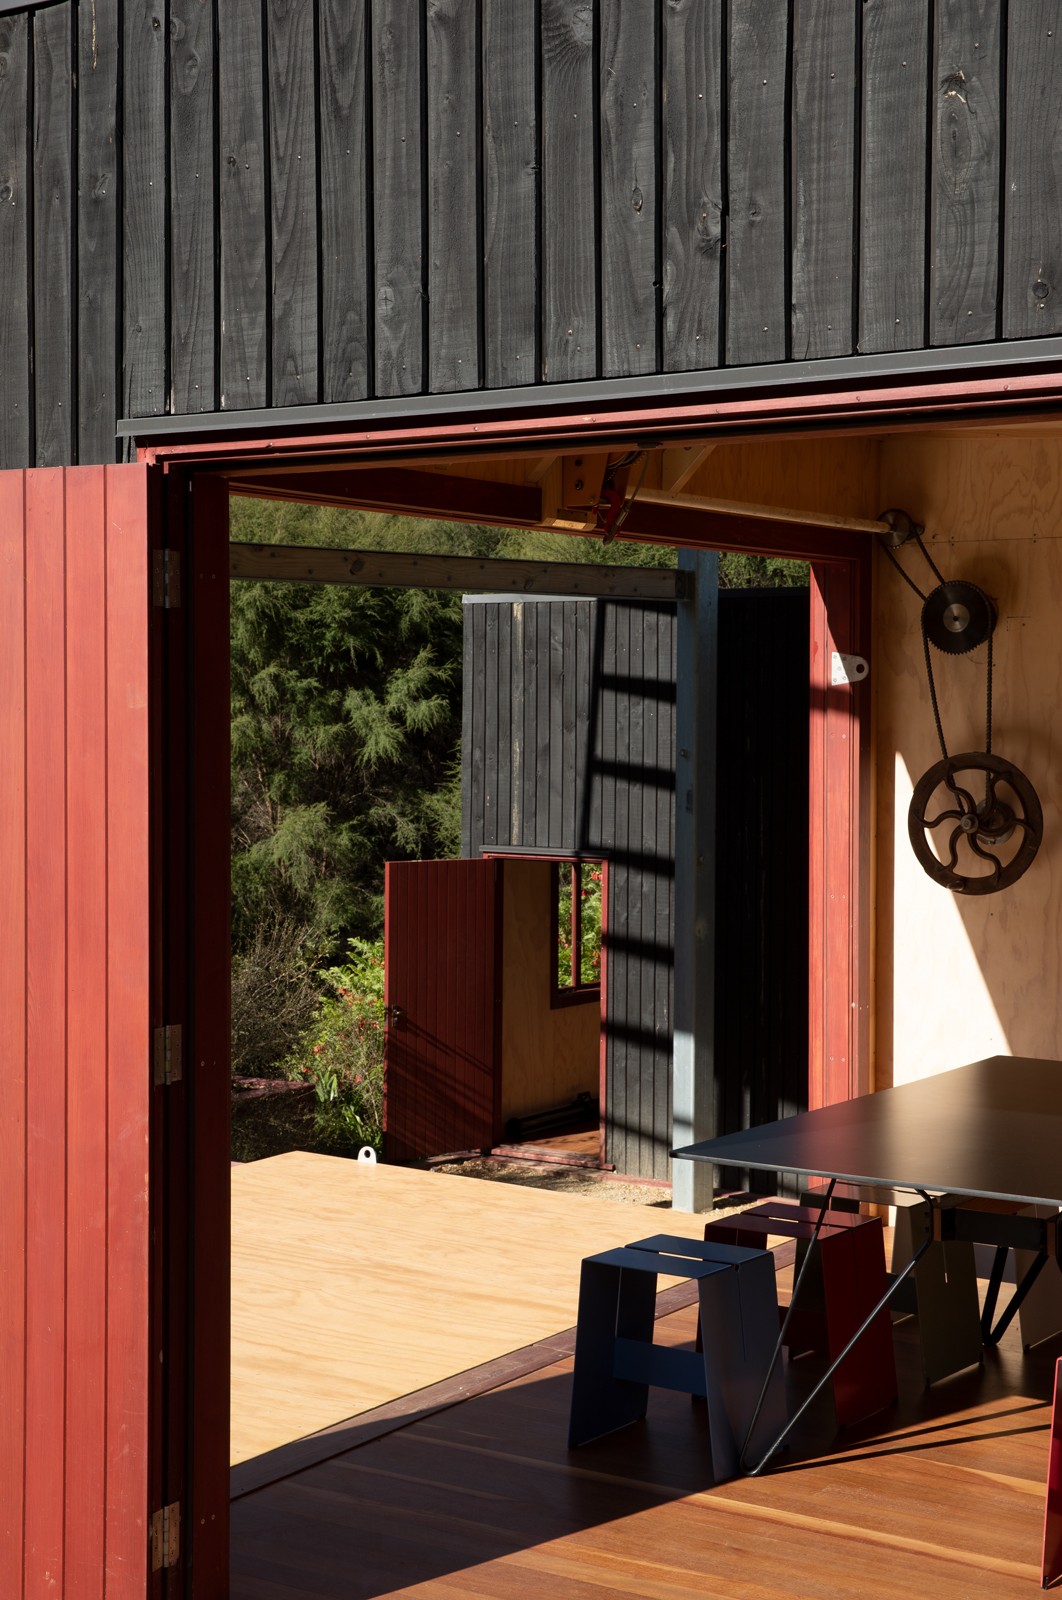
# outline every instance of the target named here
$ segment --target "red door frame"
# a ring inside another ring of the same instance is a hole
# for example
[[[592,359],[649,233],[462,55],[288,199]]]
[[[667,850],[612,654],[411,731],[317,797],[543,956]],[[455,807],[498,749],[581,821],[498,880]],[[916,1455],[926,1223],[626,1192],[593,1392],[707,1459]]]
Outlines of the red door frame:
[[[172,1401],[187,1382],[190,1449],[185,1518],[196,1600],[221,1600],[228,1583],[228,1481],[227,1442],[229,1229],[228,1040],[228,923],[220,910],[228,884],[227,806],[218,805],[222,751],[228,780],[227,482],[238,469],[241,486],[268,489],[268,468],[250,473],[242,466],[240,441],[225,439],[202,454],[198,447],[154,448],[144,455],[167,468],[170,539],[184,550],[185,641],[188,837],[184,847],[192,893],[185,927],[188,943],[188,1054],[196,1062],[195,1091],[187,1107],[187,1279],[190,1299],[186,1361],[173,1363]],[[810,1048],[821,1067],[809,1076],[811,1104],[843,1099],[869,1088],[869,785],[869,698],[866,684],[835,690],[830,685],[831,654],[868,654],[872,535],[827,526],[636,503],[628,519],[628,532],[687,545],[811,559],[813,576],[811,618],[811,881]],[[447,434],[448,450],[476,444],[476,429],[455,429]],[[281,451],[273,440],[269,464],[280,464]],[[217,1071],[204,1072],[199,1062],[213,1062]],[[253,458],[259,441],[245,441]],[[172,1214],[170,1227],[186,1225]]]
[[[607,857],[533,853],[514,849],[501,851],[496,848],[483,848],[483,857],[504,862],[511,859],[541,861],[548,863],[576,863],[582,860],[598,862],[602,869],[601,927],[602,941],[600,954],[598,1076],[599,1104],[598,1146],[598,1162],[603,1170],[606,1166],[606,1125],[605,1110],[607,1103],[607,1026],[608,975],[607,934],[609,911],[609,862]]]
[[[179,1554],[175,1568],[155,1575],[159,1595],[194,1593],[197,1600],[225,1600],[229,1586],[229,1471],[228,1467],[230,1235],[229,1128],[230,1103],[229,754],[228,488],[222,479],[175,469],[152,473],[152,511],[148,526],[151,628],[152,1016],[155,1027],[171,1029],[169,1058],[173,1081],[164,1083],[165,1046],[155,1037],[150,1185],[156,1258],[151,1281],[153,1340],[165,1357],[151,1364],[153,1506],[176,1503],[180,1506]]]

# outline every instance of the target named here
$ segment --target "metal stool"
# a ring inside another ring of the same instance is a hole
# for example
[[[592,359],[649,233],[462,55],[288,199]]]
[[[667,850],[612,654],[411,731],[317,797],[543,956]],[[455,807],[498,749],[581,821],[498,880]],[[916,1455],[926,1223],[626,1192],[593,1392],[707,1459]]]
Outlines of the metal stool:
[[[888,1290],[881,1218],[865,1218],[847,1211],[827,1210],[815,1237],[822,1209],[772,1201],[705,1227],[705,1238],[722,1243],[766,1246],[769,1234],[797,1240],[797,1275],[813,1239],[815,1245],[802,1275],[799,1300],[793,1304],[785,1335],[791,1357],[811,1350],[834,1361]],[[832,1376],[831,1385],[838,1426],[850,1426],[883,1409],[897,1397],[897,1380],[888,1307],[881,1309]]]
[[[582,1262],[568,1447],[573,1448],[629,1425],[646,1414],[650,1384],[705,1398],[713,1476],[717,1482],[735,1474],[777,1337],[778,1315],[773,1260],[764,1251],[659,1235],[589,1257]],[[697,1280],[703,1351],[662,1348],[653,1343],[657,1276]],[[785,1423],[785,1395],[781,1372],[775,1371],[755,1432],[773,1436]]]
[[[1045,1493],[1041,1585],[1046,1588],[1062,1576],[1062,1359],[1058,1359],[1055,1366],[1049,1448],[1048,1472]]]
[[[933,1243],[918,1262],[894,1304],[896,1309],[916,1315],[924,1380],[928,1386],[984,1359],[974,1246],[968,1241],[955,1239]],[[925,1200],[894,1197],[895,1215],[891,1269],[895,1276],[909,1263],[933,1224]],[[948,1197],[942,1198],[941,1207],[955,1203]]]

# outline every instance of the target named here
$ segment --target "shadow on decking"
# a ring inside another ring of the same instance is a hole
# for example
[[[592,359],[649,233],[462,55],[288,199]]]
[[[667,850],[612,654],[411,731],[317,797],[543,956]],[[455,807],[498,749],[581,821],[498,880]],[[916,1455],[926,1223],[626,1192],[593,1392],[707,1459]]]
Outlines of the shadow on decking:
[[[233,1501],[233,1598],[241,1600],[370,1600],[415,1589],[426,1597],[646,1597],[656,1600],[884,1600],[1008,1600],[1036,1592],[1054,1342],[1023,1359],[1013,1335],[978,1368],[924,1391],[909,1324],[897,1330],[902,1403],[838,1440],[827,1403],[811,1412],[792,1456],[767,1476],[712,1487],[701,1413],[686,1397],[653,1392],[647,1421],[572,1454],[565,1447],[570,1381],[567,1357],[440,1411],[422,1407],[414,1419],[355,1447]],[[693,1311],[682,1308],[658,1323],[658,1338],[672,1343],[693,1337]],[[798,1362],[789,1377],[797,1390],[805,1379]]]

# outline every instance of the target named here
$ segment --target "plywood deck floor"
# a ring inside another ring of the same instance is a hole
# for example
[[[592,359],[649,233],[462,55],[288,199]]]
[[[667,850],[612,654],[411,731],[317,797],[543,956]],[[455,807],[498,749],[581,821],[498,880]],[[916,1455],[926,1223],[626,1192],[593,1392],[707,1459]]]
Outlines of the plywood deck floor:
[[[405,1426],[233,1501],[232,1600],[373,1600],[386,1596],[416,1596],[420,1600],[767,1600],[1030,1600],[1037,1594],[1050,1387],[1058,1341],[1023,1358],[1013,1331],[983,1365],[925,1391],[911,1324],[897,1329],[902,1401],[876,1419],[837,1438],[827,1402],[809,1411],[792,1454],[766,1476],[712,1486],[704,1446],[703,1415],[685,1396],[653,1391],[647,1420],[573,1454],[565,1446],[571,1363],[568,1358]],[[687,1342],[694,1332],[693,1310],[680,1310],[657,1324],[659,1339]],[[799,1396],[801,1362],[789,1374]]]
[[[588,1254],[661,1231],[701,1238],[703,1219],[659,1209],[419,1171],[295,1152],[232,1168],[233,1228],[232,1293],[232,1462],[241,1462],[565,1330],[575,1322],[580,1262]]]

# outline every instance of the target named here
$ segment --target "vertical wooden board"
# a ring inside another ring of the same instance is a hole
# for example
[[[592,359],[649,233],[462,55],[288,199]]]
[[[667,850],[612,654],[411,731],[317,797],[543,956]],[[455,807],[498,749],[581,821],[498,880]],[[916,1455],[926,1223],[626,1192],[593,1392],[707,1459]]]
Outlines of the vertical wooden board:
[[[576,706],[579,665],[576,656],[576,634],[577,618],[581,602],[571,601],[563,605],[562,626],[562,675],[559,695],[561,710],[561,801],[558,839],[560,851],[571,852],[578,849],[576,825],[576,777],[580,756],[576,744]]]
[[[150,1033],[149,1010],[149,814],[146,469],[129,466],[108,469],[106,568],[107,584],[107,701],[108,789],[107,896],[110,909],[107,952],[108,1072],[108,1183],[106,1580],[108,1600],[138,1600],[146,1589],[149,1354],[148,1344],[149,1250],[147,1193]]]
[[[855,113],[857,99],[855,10],[848,0],[804,0],[794,10],[794,81],[793,106],[794,182],[792,313],[792,358],[813,359],[849,353],[853,347],[853,211],[856,152]]]
[[[66,515],[71,534],[66,546],[66,790],[67,936],[65,981],[69,1070],[66,1086],[67,1163],[66,1336],[65,1582],[68,1594],[102,1594],[104,1559],[104,1487],[106,1480],[107,1168],[107,941],[100,933],[107,906],[107,797],[100,770],[101,754],[107,750],[106,703],[106,576],[102,530],[106,525],[105,475],[102,470],[69,474]]]
[[[501,759],[498,736],[498,669],[499,659],[498,614],[502,607],[489,602],[477,608],[484,613],[483,651],[477,664],[483,687],[484,715],[482,729],[483,775],[482,836],[484,844],[496,844],[500,840],[498,782]]]
[[[541,600],[534,606],[535,636],[535,669],[537,684],[535,827],[535,845],[540,848],[548,847],[551,841],[549,836],[551,771],[551,697],[550,602]]]
[[[509,602],[498,606],[498,671],[496,688],[497,704],[497,728],[496,741],[498,769],[497,778],[497,838],[499,842],[511,843],[512,781],[511,750],[512,734],[512,694],[511,681],[513,604]]]
[[[576,713],[575,726],[576,748],[576,849],[587,850],[600,843],[600,828],[598,787],[592,770],[598,729],[597,683],[598,671],[595,648],[599,611],[597,601],[581,601],[577,609],[576,666]]]
[[[162,16],[152,0],[126,0],[122,7],[123,29],[122,52],[122,197],[123,409],[127,417],[144,417],[165,414],[169,403],[167,300],[168,197],[167,38]]]
[[[319,16],[320,240],[321,266],[321,402],[330,403],[363,398],[369,391],[371,364],[369,338],[369,199],[367,165],[367,107],[366,0],[320,0]]]
[[[1057,6],[1050,0],[1010,0],[1007,54],[1005,216],[1003,308],[1003,338],[1018,338],[1057,333],[1062,326],[1062,35]]]
[[[269,219],[267,215],[266,135],[263,98],[264,41],[261,8],[254,0],[229,0],[219,36],[218,84],[220,127],[219,222],[220,272],[220,398],[222,409],[232,410],[270,405],[270,298]]]
[[[375,300],[375,392],[382,397],[418,393],[424,385],[425,271],[424,266],[422,140],[422,37],[404,0],[375,0],[372,7],[373,65]]]
[[[564,669],[563,647],[564,641],[564,603],[559,601],[546,603],[544,609],[548,614],[548,671],[549,771],[547,845],[554,850],[563,849],[563,813],[562,809],[564,753],[562,712]]]
[[[669,1143],[670,1128],[665,1119],[666,1085],[669,1074],[670,1040],[662,1030],[662,1020],[657,1011],[656,973],[660,958],[657,949],[658,908],[665,880],[666,864],[659,859],[658,812],[663,797],[661,791],[662,778],[657,760],[658,611],[646,608],[641,615],[643,700],[643,759],[648,778],[643,789],[640,853],[648,861],[645,869],[646,889],[641,909],[639,965],[639,1026],[651,1036],[652,1074],[648,1096],[643,1098],[643,1116],[652,1130],[650,1169],[656,1177],[662,1148]]]
[[[868,1027],[869,1001],[869,915],[867,897],[867,867],[869,847],[869,704],[866,684],[836,689],[830,683],[831,652],[861,653],[858,642],[868,636],[869,575],[861,559],[839,564],[813,564],[810,604],[809,967],[809,1105],[815,1107],[869,1092]]]
[[[639,1172],[648,1159],[651,1171],[652,1062],[652,1048],[646,1021],[641,1012],[642,960],[640,950],[646,900],[652,889],[652,875],[642,857],[642,830],[647,782],[644,747],[644,697],[639,685],[643,674],[643,642],[644,614],[630,604],[624,606],[627,644],[626,681],[621,692],[626,710],[626,740],[619,759],[620,773],[617,778],[617,815],[624,813],[624,852],[628,861],[628,897],[626,1025],[629,1031],[632,1072],[628,1094],[628,1123],[634,1112],[634,1158]]]
[[[727,240],[726,362],[732,365],[785,360],[787,352],[787,320],[786,206],[788,188],[785,162],[779,158],[787,143],[786,111],[789,64],[788,8],[774,0],[731,0],[728,143],[729,213]]]
[[[34,130],[33,372],[34,376],[36,464],[46,466],[67,464],[75,458],[75,385],[73,365],[73,281],[72,243],[73,201],[71,162],[73,127],[73,75],[72,0],[36,11],[33,18]]]
[[[538,147],[539,127],[535,65],[538,45],[535,0],[483,0],[483,42],[482,46],[484,205],[484,271],[483,294],[485,383],[491,387],[512,387],[538,380]]]
[[[316,100],[317,95],[313,9],[302,0],[267,0],[268,114],[272,243],[271,323],[272,327],[272,406],[290,406],[316,402],[319,397],[318,364],[318,254]]]
[[[613,771],[617,757],[617,606],[615,602],[602,600],[598,602],[598,637],[595,650],[596,666],[594,681],[596,696],[597,735],[593,750],[593,776],[599,791],[600,832],[597,842],[611,854],[616,845],[616,798]]]
[[[215,0],[170,0],[170,99],[171,331],[170,339],[171,409],[177,414],[217,410],[215,259],[217,221],[214,202],[217,167],[215,120],[217,77],[214,36],[216,13]]]
[[[549,383],[588,378],[597,375],[599,328],[597,267],[598,177],[596,169],[595,132],[597,98],[594,80],[595,26],[594,8],[584,0],[540,0],[542,71],[541,87],[542,239],[542,378]]]
[[[725,7],[706,6],[699,0],[673,0],[664,8],[663,115],[665,150],[664,189],[663,366],[666,371],[690,371],[716,367],[720,361],[719,326],[725,220],[722,168],[723,36]]]
[[[524,733],[524,687],[525,683],[524,648],[526,609],[524,601],[515,601],[512,608],[511,661],[511,696],[510,767],[511,814],[507,837],[511,845],[523,842],[524,815],[523,776],[526,763],[526,743]]]
[[[476,736],[473,712],[474,665],[475,659],[473,632],[474,607],[462,605],[462,710],[461,743],[462,760],[461,771],[461,855],[466,858],[478,853],[478,830],[476,803],[473,792],[474,783]]]
[[[861,353],[919,348],[923,345],[926,278],[925,195],[925,120],[920,112],[927,99],[928,7],[898,7],[885,0],[867,0],[863,7],[863,78],[862,161],[860,183],[859,346]]]
[[[191,1432],[194,1528],[185,1530],[197,1583],[208,1593],[223,1594],[228,1582],[230,1322],[230,1150],[231,1062],[229,885],[231,878],[229,826],[218,810],[217,795],[226,791],[231,766],[229,669],[228,490],[223,480],[200,474],[193,479],[191,540],[186,569],[194,620],[189,714],[195,734],[190,802],[192,918],[191,986],[194,1026],[193,1172],[192,1221],[195,1228],[191,1274],[195,1316],[191,1332],[193,1385]]]
[[[0,280],[6,287],[0,299],[0,372],[5,373],[0,407],[0,469],[30,466],[32,412],[30,389],[30,370],[27,354],[30,348],[28,275],[31,190],[28,156],[29,129],[29,60],[30,14],[0,16]]]
[[[538,718],[537,633],[537,605],[532,601],[522,603],[522,665],[523,687],[522,707],[523,723],[522,752],[522,820],[520,843],[530,846],[536,845],[537,791],[537,766],[539,758],[537,738]]]
[[[0,740],[6,755],[0,766],[0,813],[6,821],[0,831],[0,947],[5,953],[0,965],[0,1066],[5,1108],[0,1124],[0,1283],[0,1369],[3,1373],[4,1400],[0,1408],[0,1592],[19,1598],[23,1593],[23,1528],[25,1463],[26,1175],[26,900],[26,661],[25,656],[26,536],[23,473],[0,472]]]
[[[452,392],[480,386],[480,191],[477,152],[480,111],[477,93],[478,47],[477,7],[464,0],[434,0],[427,10],[427,57],[428,237],[430,249],[428,276],[429,335],[431,350],[431,385],[433,392]]]
[[[31,475],[26,498],[26,835],[26,1067],[29,1086],[26,1122],[26,1403],[25,1538],[29,1579],[38,1584],[47,1573],[61,1594],[65,1588],[63,1564],[66,1334],[67,1314],[64,1250],[57,1247],[66,1234],[67,1083],[66,991],[66,793],[64,660],[66,619],[64,613],[65,510],[63,472],[58,469]]]
[[[118,341],[119,157],[117,138],[120,26],[117,0],[99,0],[90,8],[78,7],[77,70],[77,269],[78,291],[77,354],[77,459],[83,463],[102,463],[116,459],[115,420],[119,404],[116,392]]]
[[[654,943],[658,953],[655,964],[655,1013],[664,1055],[663,1070],[658,1076],[655,1120],[657,1128],[665,1131],[665,1144],[659,1155],[666,1164],[673,1120],[672,1093],[672,1065],[673,1028],[675,847],[674,842],[675,778],[658,793],[657,850],[660,857]],[[658,611],[659,633],[657,666],[660,689],[657,753],[658,769],[674,774],[676,769],[675,722],[676,664],[675,655],[676,615],[674,607]]]
[[[930,342],[937,346],[996,339],[999,281],[1001,24],[999,0],[941,0],[936,9],[934,131],[931,195],[932,223],[931,291],[929,304]]]
[[[657,371],[658,333],[658,197],[657,156],[659,72],[655,6],[601,0],[601,307],[603,376],[625,376]]]

